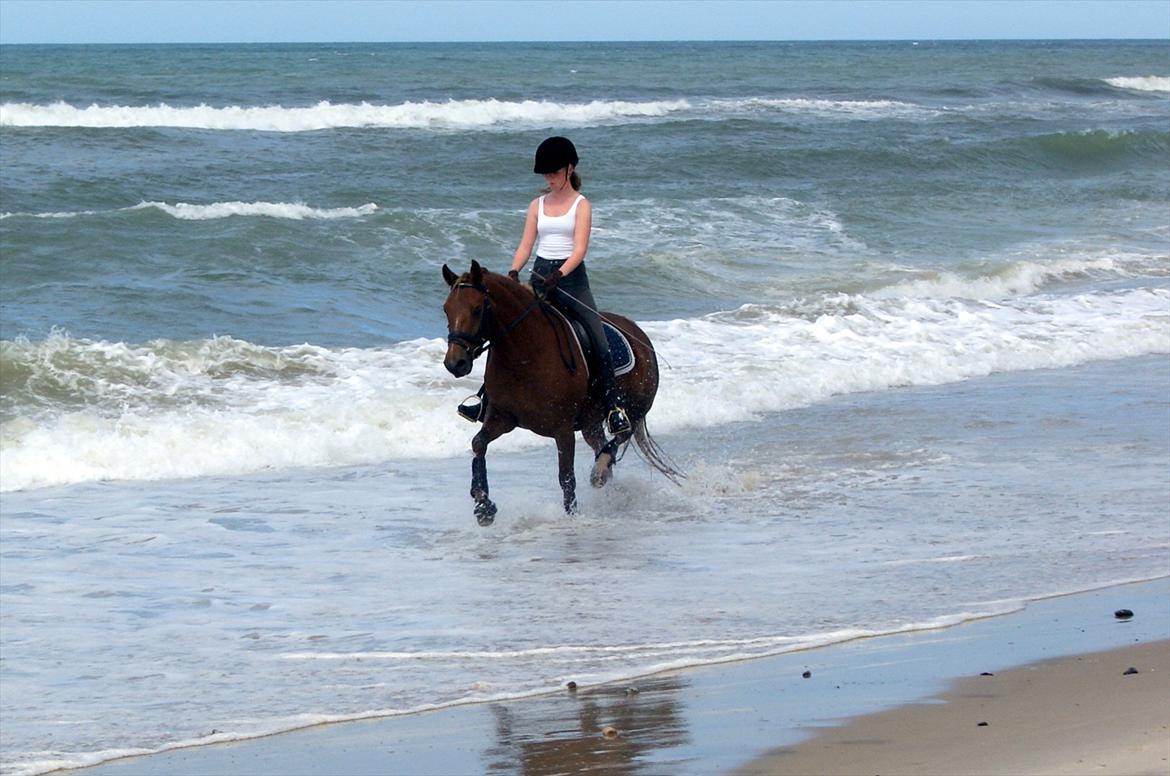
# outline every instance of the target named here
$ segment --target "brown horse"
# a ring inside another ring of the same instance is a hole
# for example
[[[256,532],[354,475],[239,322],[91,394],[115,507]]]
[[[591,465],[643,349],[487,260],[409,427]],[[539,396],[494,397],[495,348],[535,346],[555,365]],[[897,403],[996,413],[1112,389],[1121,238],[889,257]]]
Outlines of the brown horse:
[[[450,289],[444,307],[448,323],[448,347],[443,366],[457,378],[469,374],[474,359],[491,345],[485,371],[486,407],[482,428],[473,439],[471,495],[475,501],[474,511],[480,525],[491,525],[498,508],[489,498],[485,456],[489,443],[520,426],[557,442],[560,481],[566,513],[576,510],[574,460],[577,429],[597,455],[590,479],[595,488],[603,486],[611,476],[613,466],[630,437],[607,439],[602,424],[607,409],[591,389],[586,363],[564,319],[536,296],[530,287],[488,271],[473,261],[469,272],[458,276],[444,264],[443,276]],[[602,316],[624,333],[635,353],[634,369],[617,378],[636,445],[644,460],[675,482],[681,475],[669,463],[647,431],[645,420],[659,386],[656,354],[646,334],[631,320],[606,312]]]

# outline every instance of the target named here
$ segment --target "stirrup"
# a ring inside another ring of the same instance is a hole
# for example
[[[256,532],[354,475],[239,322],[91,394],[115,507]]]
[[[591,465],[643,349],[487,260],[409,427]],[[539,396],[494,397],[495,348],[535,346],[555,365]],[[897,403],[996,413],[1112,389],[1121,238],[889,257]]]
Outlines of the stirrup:
[[[481,422],[484,412],[485,403],[481,401],[470,400],[461,404],[457,407],[457,411],[460,416],[472,423]]]
[[[606,423],[610,436],[617,437],[621,435],[630,433],[632,428],[624,409],[619,406],[614,406],[609,412],[606,419]]]

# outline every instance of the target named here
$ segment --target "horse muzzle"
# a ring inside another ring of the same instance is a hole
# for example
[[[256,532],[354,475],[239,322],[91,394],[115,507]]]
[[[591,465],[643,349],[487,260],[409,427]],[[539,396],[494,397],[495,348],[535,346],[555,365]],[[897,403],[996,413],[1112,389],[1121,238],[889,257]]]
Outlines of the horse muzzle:
[[[446,356],[444,360],[444,367],[455,377],[462,377],[467,375],[472,369],[473,360],[467,350],[463,347],[455,343],[451,343],[448,348]]]
[[[456,377],[463,377],[471,371],[474,359],[485,349],[486,345],[482,337],[457,331],[448,333],[448,347],[444,363],[445,368]]]

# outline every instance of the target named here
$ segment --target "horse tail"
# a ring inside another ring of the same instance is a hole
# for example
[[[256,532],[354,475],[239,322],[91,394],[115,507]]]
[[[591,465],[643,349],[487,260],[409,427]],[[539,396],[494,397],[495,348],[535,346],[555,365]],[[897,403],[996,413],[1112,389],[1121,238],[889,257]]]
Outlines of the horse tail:
[[[665,476],[676,485],[681,486],[680,479],[685,479],[686,475],[677,468],[658,444],[651,436],[648,430],[644,416],[634,424],[633,440],[639,456],[648,464]]]

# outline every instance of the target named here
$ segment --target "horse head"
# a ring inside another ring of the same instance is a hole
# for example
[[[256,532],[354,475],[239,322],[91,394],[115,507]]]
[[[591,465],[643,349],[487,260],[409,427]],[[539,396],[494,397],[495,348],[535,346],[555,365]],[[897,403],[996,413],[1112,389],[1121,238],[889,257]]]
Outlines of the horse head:
[[[461,276],[456,275],[445,263],[442,268],[443,277],[450,289],[444,308],[448,324],[448,346],[444,362],[445,368],[456,377],[463,377],[471,371],[473,360],[486,348],[488,321],[491,310],[491,301],[483,282],[484,269],[473,259],[470,271]]]

